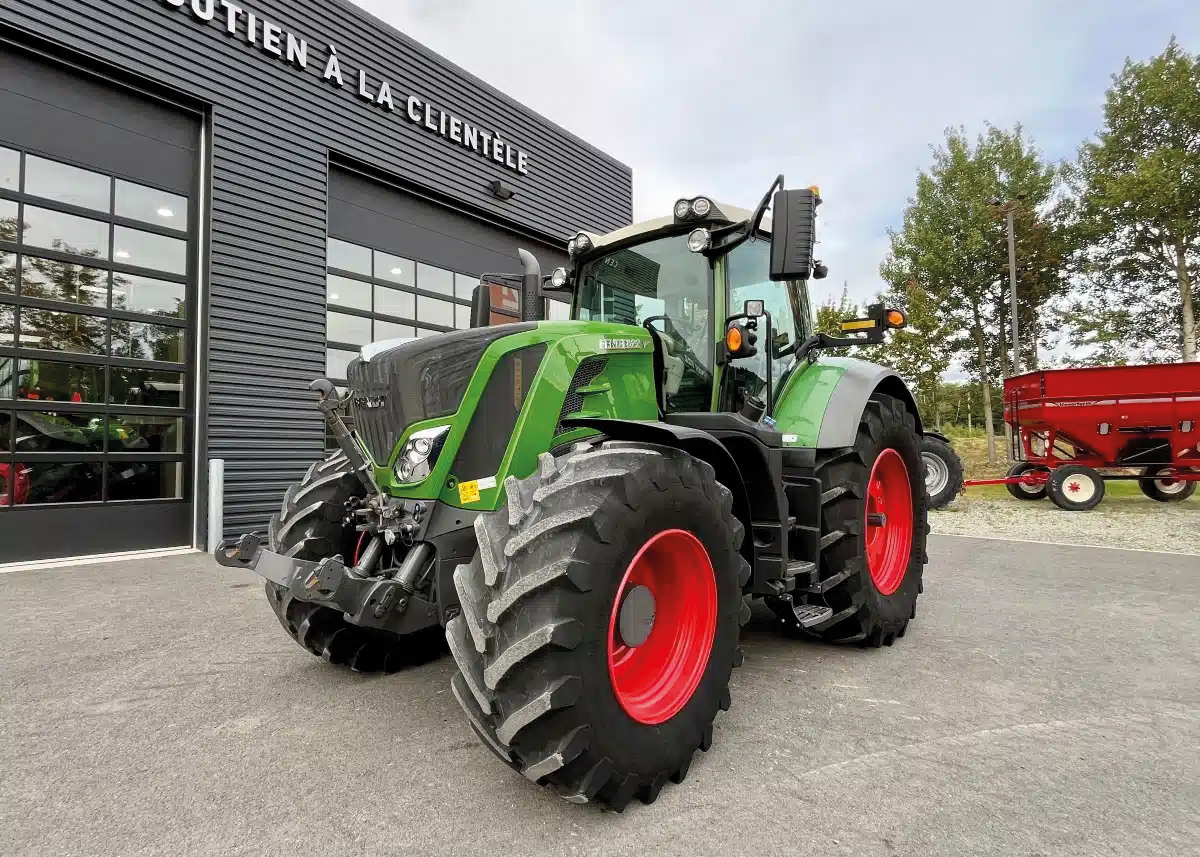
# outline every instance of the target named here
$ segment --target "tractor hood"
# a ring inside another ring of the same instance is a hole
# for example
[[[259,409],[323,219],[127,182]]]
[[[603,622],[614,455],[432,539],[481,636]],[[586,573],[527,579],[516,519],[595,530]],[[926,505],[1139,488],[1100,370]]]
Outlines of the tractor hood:
[[[515,323],[447,332],[432,337],[376,343],[365,347],[347,368],[351,411],[356,431],[377,463],[387,462],[397,441],[408,426],[416,422],[450,415],[457,411],[480,358],[491,343],[503,337],[535,329],[535,323]]]

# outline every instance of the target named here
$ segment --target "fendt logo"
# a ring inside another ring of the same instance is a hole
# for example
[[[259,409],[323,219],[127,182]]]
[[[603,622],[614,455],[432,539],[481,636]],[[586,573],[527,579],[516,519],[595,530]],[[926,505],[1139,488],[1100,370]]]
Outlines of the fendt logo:
[[[371,396],[358,396],[353,399],[353,403],[356,408],[369,410],[382,408],[386,405],[387,397],[385,394]]]

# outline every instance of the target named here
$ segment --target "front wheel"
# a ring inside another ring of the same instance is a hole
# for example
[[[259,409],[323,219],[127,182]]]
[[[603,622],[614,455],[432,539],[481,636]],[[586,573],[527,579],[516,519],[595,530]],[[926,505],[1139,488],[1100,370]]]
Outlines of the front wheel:
[[[1036,483],[1016,482],[1007,482],[1005,486],[1010,495],[1017,499],[1024,500],[1040,500],[1045,498],[1047,494],[1046,481]],[[1044,473],[1046,469],[1030,461],[1019,461],[1010,467],[1006,475],[1010,479],[1023,476],[1028,473],[1040,471]]]
[[[675,448],[612,442],[576,451],[559,460],[543,453],[536,473],[524,480],[506,480],[507,507],[476,519],[479,550],[471,565],[460,565],[453,576],[463,612],[448,623],[446,633],[458,670],[451,687],[478,737],[509,766],[573,802],[595,801],[621,811],[634,797],[651,803],[667,781],[682,783],[696,749],[709,749],[716,713],[730,706],[729,677],[741,658],[737,636],[749,612],[740,595],[751,569],[739,553],[744,527],[732,516],[732,497],[707,464]]]
[[[1096,507],[1101,501],[1105,493],[1105,483],[1100,473],[1093,468],[1081,465],[1063,465],[1053,469],[1047,483],[1047,493],[1052,502],[1060,508],[1067,511],[1086,511]]]
[[[1138,485],[1144,495],[1159,502],[1180,502],[1192,496],[1196,489],[1196,482],[1171,478],[1179,472],[1188,472],[1186,468],[1180,468],[1170,465],[1158,465],[1145,468]]]

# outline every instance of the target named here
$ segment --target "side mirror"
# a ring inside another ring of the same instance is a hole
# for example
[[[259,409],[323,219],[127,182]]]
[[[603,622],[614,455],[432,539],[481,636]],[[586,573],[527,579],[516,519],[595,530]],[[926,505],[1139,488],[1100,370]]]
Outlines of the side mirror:
[[[748,318],[758,318],[763,316],[765,311],[764,300],[747,300],[744,304],[743,314]]]
[[[816,209],[820,202],[820,198],[815,188],[776,191],[773,202],[770,279],[774,281],[795,280],[807,280],[813,275],[815,246]]]
[[[486,327],[490,325],[491,315],[491,286],[485,283],[481,283],[475,287],[472,293],[470,323],[471,328]]]

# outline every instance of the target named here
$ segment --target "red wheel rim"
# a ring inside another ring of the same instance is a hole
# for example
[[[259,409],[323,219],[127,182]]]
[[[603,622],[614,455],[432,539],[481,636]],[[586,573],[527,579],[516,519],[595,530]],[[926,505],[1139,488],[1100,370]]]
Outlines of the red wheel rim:
[[[883,595],[890,595],[898,589],[905,575],[910,560],[913,530],[913,510],[911,485],[904,461],[894,448],[884,449],[874,463],[868,482],[866,506],[866,552],[870,573],[875,586]]]
[[[613,602],[608,631],[608,672],[618,702],[633,720],[650,725],[664,723],[680,711],[692,697],[706,669],[715,633],[717,608],[717,591],[711,560],[702,543],[690,532],[671,528],[655,535],[642,546],[624,573]],[[621,635],[619,619],[624,599],[635,587],[646,587],[653,596],[652,626],[647,637],[638,646],[627,645]]]

